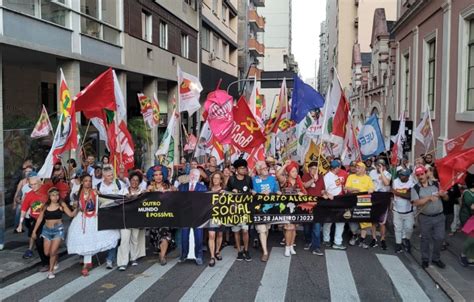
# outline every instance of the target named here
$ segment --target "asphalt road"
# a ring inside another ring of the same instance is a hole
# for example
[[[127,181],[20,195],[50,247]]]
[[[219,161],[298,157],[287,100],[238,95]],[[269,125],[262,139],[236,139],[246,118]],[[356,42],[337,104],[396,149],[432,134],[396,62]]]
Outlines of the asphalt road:
[[[0,300],[5,301],[133,301],[318,301],[449,301],[448,297],[439,289],[423,269],[416,263],[411,255],[393,253],[393,240],[389,238],[389,248],[386,252],[379,248],[364,250],[357,247],[349,247],[345,252],[326,248],[324,257],[313,255],[308,251],[303,250],[302,236],[298,235],[296,248],[297,254],[289,258],[283,256],[283,249],[278,243],[281,238],[281,233],[273,233],[270,240],[271,254],[268,263],[260,262],[260,250],[251,248],[253,262],[236,261],[236,253],[233,247],[226,247],[223,251],[224,259],[211,268],[207,266],[208,253],[205,253],[205,265],[199,267],[192,261],[178,264],[175,258],[169,258],[166,266],[159,265],[157,256],[150,255],[140,260],[137,267],[129,267],[126,271],[106,270],[104,264],[96,265],[88,277],[81,277],[80,272],[79,258],[75,255],[60,261],[60,270],[55,279],[47,280],[45,273],[38,273],[34,270],[19,275],[0,286]]]

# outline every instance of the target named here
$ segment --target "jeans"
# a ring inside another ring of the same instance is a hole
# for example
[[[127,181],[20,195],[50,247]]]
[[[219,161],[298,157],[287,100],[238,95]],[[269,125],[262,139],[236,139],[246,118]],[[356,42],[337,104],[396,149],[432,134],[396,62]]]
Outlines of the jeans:
[[[321,224],[319,223],[314,223],[313,225],[312,223],[311,249],[313,251],[320,248],[321,244]]]
[[[304,223],[303,226],[303,231],[305,244],[311,244],[312,240],[312,235],[313,223]]]
[[[19,226],[21,214],[21,205],[17,205],[16,210],[15,208],[15,212],[14,225],[15,229]]]
[[[431,257],[431,261],[436,261],[440,260],[440,255],[442,244],[445,238],[445,215],[443,214],[433,217],[425,216],[421,214],[419,216],[419,223],[421,230],[421,253],[422,261],[429,261],[430,257],[430,246],[432,242],[433,247]]]
[[[195,251],[195,255],[196,259],[203,259],[203,238],[204,234],[202,228],[193,228],[194,236]],[[185,260],[189,252],[189,242],[190,228],[182,228],[181,233],[181,258]]]
[[[334,243],[337,245],[341,245],[343,240],[342,237],[343,232],[345,223],[335,223],[335,230]],[[330,242],[330,237],[331,227],[333,223],[325,223],[323,226],[323,238],[324,242]]]
[[[395,211],[393,211],[393,218],[394,228],[395,234],[396,244],[400,244],[402,243],[402,239],[410,239],[412,235],[413,231],[414,221],[414,212],[409,213],[401,214]]]
[[[460,205],[456,203],[455,205],[454,203],[453,217],[454,215],[453,220],[450,226],[450,229],[452,233],[456,232],[460,227],[461,225],[459,215],[460,209]]]
[[[106,260],[108,262],[114,263],[116,259],[117,253],[117,246],[107,251],[107,255]]]

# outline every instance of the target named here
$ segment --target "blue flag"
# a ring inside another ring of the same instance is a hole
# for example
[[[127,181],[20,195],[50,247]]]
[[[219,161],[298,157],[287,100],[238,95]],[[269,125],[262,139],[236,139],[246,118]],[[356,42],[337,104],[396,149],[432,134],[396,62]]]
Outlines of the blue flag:
[[[358,140],[362,157],[363,161],[364,160],[372,156],[376,156],[385,151],[385,145],[383,136],[379,125],[377,116],[374,114],[369,117],[369,118],[364,125],[360,131],[358,136]]]
[[[305,117],[309,111],[319,108],[323,107],[324,103],[324,99],[315,89],[308,85],[303,82],[299,77],[295,75],[294,77],[291,108],[291,119],[297,123],[301,122]]]

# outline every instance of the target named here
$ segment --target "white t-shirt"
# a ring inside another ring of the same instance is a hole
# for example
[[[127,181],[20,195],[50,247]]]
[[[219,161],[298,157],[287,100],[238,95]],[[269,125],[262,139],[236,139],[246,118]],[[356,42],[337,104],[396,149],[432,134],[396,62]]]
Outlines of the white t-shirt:
[[[335,174],[331,171],[329,171],[324,177],[325,190],[330,194],[334,196],[341,194],[342,190],[342,184],[340,179],[338,175]]]
[[[103,181],[103,178],[97,178],[94,176],[92,176],[92,186],[93,188],[97,188],[97,184]]]
[[[376,193],[377,192],[389,192],[390,190],[390,185],[386,186],[383,183],[381,174],[376,171],[376,169],[370,171],[369,175],[374,183]],[[384,174],[386,178],[391,179],[391,174],[386,170],[382,172]]]
[[[412,209],[412,205],[409,199],[406,199],[398,196],[394,196],[393,209],[397,212],[402,213],[406,213],[411,211]],[[407,190],[413,188],[414,184],[410,179],[406,182],[403,182],[398,178],[393,181],[393,189],[396,190]]]
[[[125,184],[121,181],[120,182],[121,188],[119,189],[117,185],[115,180],[109,185],[107,185],[103,182],[101,182],[99,191],[101,194],[120,195],[127,195],[128,193],[128,189],[127,189]]]

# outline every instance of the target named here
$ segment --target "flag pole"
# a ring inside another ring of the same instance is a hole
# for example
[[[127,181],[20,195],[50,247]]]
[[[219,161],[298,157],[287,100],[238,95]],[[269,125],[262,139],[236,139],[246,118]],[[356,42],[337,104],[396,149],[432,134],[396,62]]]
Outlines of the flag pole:
[[[323,116],[323,121],[321,129],[321,138],[319,144],[319,149],[317,162],[317,170],[319,174],[320,161],[322,149],[322,144],[323,146],[324,138],[323,140],[326,125],[327,119],[328,103],[327,105],[329,95],[329,91],[330,91],[332,87],[328,87],[326,95],[324,115]],[[335,76],[337,76],[337,72],[335,68],[334,67]]]

